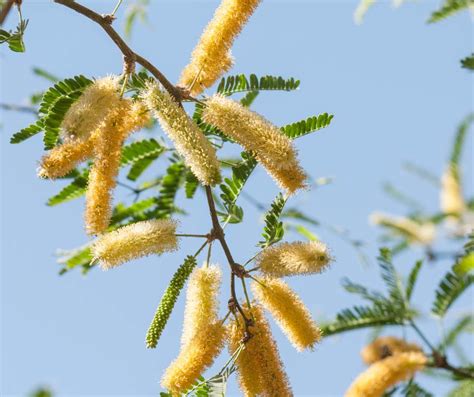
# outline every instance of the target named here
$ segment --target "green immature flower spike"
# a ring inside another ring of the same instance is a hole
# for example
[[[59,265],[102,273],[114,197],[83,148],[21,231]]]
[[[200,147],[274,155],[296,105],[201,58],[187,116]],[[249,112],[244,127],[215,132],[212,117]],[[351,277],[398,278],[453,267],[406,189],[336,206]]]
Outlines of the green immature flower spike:
[[[156,348],[159,339],[164,329],[180,293],[193,270],[197,264],[195,256],[188,256],[183,263],[174,274],[165,292],[162,297],[146,335],[146,344],[147,348]]]

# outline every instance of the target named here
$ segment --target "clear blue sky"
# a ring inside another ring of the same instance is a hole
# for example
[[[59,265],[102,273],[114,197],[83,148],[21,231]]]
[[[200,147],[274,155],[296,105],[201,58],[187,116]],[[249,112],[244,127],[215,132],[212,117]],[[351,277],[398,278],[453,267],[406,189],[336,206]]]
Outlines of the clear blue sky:
[[[385,1],[371,8],[362,27],[351,21],[356,1],[264,1],[235,45],[233,52],[237,62],[232,72],[293,76],[302,80],[300,90],[290,93],[264,93],[255,102],[255,108],[277,124],[284,124],[326,111],[336,115],[329,129],[299,140],[300,159],[313,177],[334,176],[334,183],[293,198],[291,203],[328,224],[343,227],[367,243],[365,251],[372,258],[376,256],[378,231],[368,225],[367,216],[375,208],[401,214],[405,209],[382,194],[381,184],[388,179],[436,211],[439,192],[401,169],[404,161],[414,161],[439,175],[448,157],[456,124],[472,109],[472,75],[459,67],[459,59],[472,52],[472,23],[467,12],[432,26],[424,23],[439,1],[408,2],[396,11]],[[183,241],[180,253],[136,261],[109,272],[94,270],[85,278],[75,271],[59,278],[53,252],[58,248],[72,248],[87,241],[82,225],[82,199],[54,208],[45,207],[45,201],[63,185],[36,179],[35,171],[43,150],[39,136],[17,147],[8,143],[11,133],[33,121],[29,115],[3,112],[0,136],[2,145],[1,240],[2,368],[1,395],[22,396],[39,384],[49,385],[59,396],[157,395],[161,373],[178,352],[184,299],[180,300],[156,351],[145,349],[144,335],[162,293],[181,258],[196,248],[196,241]],[[30,73],[34,65],[64,77],[76,75],[100,76],[121,71],[121,55],[97,26],[61,6],[45,1],[24,1],[24,15],[31,19],[26,36],[27,54],[9,53],[4,46],[0,49],[1,102],[24,103],[32,92],[45,88],[47,83]],[[151,1],[150,26],[136,25],[131,46],[154,62],[174,82],[217,3],[209,1],[156,1]],[[274,329],[296,396],[341,396],[354,377],[364,368],[358,353],[367,339],[367,331],[356,332],[324,340],[314,353],[296,353],[278,328]],[[339,286],[342,276],[376,287],[381,287],[377,266],[360,264],[352,248],[327,231],[319,230],[317,235],[330,245],[337,259],[331,270],[320,276],[289,280],[317,318],[332,318],[338,310],[357,302]],[[240,261],[252,256],[262,228],[258,212],[246,204],[246,223],[228,229],[228,240]],[[202,195],[191,205],[180,196],[179,205],[187,205],[190,216],[182,221],[182,232],[205,232],[210,226]],[[428,307],[432,299],[432,284],[444,274],[450,263],[438,262],[423,269],[424,280],[414,297],[422,309]],[[259,200],[269,204],[277,191],[273,183],[260,168],[248,185]],[[464,155],[466,190],[472,194],[472,138]],[[473,307],[473,294],[468,294],[453,308],[452,318]],[[441,396],[451,385],[421,377],[422,383]],[[429,316],[419,324],[435,341],[440,330]],[[404,273],[422,252],[400,256],[396,262]],[[86,1],[99,12],[110,12],[115,1]],[[465,338],[465,348],[472,358],[473,340]],[[221,255],[216,253],[214,260],[225,264]],[[229,394],[238,395],[234,381]],[[16,19],[13,14],[7,24],[12,27]]]

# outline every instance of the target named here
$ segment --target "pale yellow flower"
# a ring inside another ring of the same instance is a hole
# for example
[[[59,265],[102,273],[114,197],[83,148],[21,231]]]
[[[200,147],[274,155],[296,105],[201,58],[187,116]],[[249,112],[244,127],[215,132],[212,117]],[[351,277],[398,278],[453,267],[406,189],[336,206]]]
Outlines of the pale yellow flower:
[[[42,158],[38,171],[38,176],[42,178],[56,179],[64,176],[73,170],[77,165],[93,156],[93,142],[89,139],[85,140],[69,140],[65,143],[55,147],[46,155]]]
[[[221,182],[220,167],[215,150],[194,121],[189,117],[182,107],[171,97],[169,93],[160,89],[157,84],[149,84],[142,98],[147,107],[152,111],[159,122],[162,128],[173,142],[179,154],[183,157],[186,164],[203,185],[213,186]]]
[[[360,1],[356,8],[354,12],[353,19],[354,17],[354,22],[359,25],[362,24],[365,16],[368,11],[373,4],[375,4],[376,0],[360,0]]]
[[[218,296],[221,277],[221,271],[217,266],[201,267],[193,271],[188,284],[181,350],[178,356],[166,370],[161,381],[162,386],[177,395],[189,389],[197,379],[213,362],[224,346],[226,334],[226,328],[218,318]]]
[[[455,166],[452,165],[447,167],[443,175],[441,180],[440,203],[441,209],[444,214],[459,216],[461,214],[465,211],[466,205],[463,197],[461,185],[459,179],[459,172]]]
[[[366,364],[370,364],[396,354],[404,352],[422,352],[421,347],[416,344],[407,342],[402,339],[391,336],[383,336],[377,338],[371,343],[364,347],[361,353],[362,359]]]
[[[265,275],[273,277],[278,277],[319,273],[326,269],[332,260],[326,245],[318,241],[311,241],[309,242],[303,242],[283,243],[277,244],[263,250],[256,259],[256,263],[260,267],[260,271]]]
[[[263,311],[261,306],[257,304],[252,304],[252,312],[255,324],[249,328],[252,336],[245,344],[245,348],[239,354],[236,361],[238,372],[238,378],[240,387],[245,396],[282,397],[293,396],[289,382],[279,355],[277,346],[271,334],[271,331],[268,323],[264,316]],[[234,319],[229,326],[229,348],[231,355],[240,347],[244,334],[244,329],[241,318],[238,324]],[[250,316],[248,309],[245,312]]]
[[[97,238],[92,247],[92,253],[95,260],[99,261],[100,266],[105,270],[115,267],[134,259],[154,254],[159,254],[177,249],[176,222],[168,219],[142,221],[125,226],[114,231],[104,234]]]
[[[259,4],[261,0],[222,0],[213,17],[203,32],[199,41],[192,53],[190,62],[183,70],[180,78],[179,85],[190,88],[193,95],[198,95],[206,88],[211,86],[220,76],[232,67],[233,61],[230,50],[235,39],[254,11]]]
[[[85,216],[86,230],[88,234],[98,234],[104,232],[109,225],[112,212],[112,202],[113,190],[116,186],[116,180],[119,170],[123,143],[130,134],[146,125],[149,119],[148,113],[142,104],[128,99],[122,99],[104,124],[92,133],[91,139],[93,143],[95,159],[89,175],[86,197],[86,207]]]
[[[422,223],[418,223],[408,218],[391,216],[383,213],[375,212],[370,216],[370,220],[373,224],[382,226],[388,228],[396,234],[405,238],[410,242],[415,244],[428,245],[435,239],[435,226],[430,222]]]
[[[357,377],[346,392],[345,397],[379,397],[383,395],[385,391],[394,386],[400,382],[407,380],[413,377],[417,371],[421,371],[426,364],[427,360],[426,356],[419,352],[403,352],[383,359],[373,364],[366,370]]]
[[[84,140],[88,138],[92,132],[98,128],[104,123],[108,116],[119,104],[121,100],[120,95],[120,91],[119,76],[109,76],[96,80],[86,88],[77,101],[75,101],[65,115],[61,125],[61,136],[64,141],[73,140]]]
[[[269,311],[288,338],[299,352],[312,347],[321,339],[321,331],[314,322],[309,311],[300,298],[284,281],[277,279],[266,278],[261,280],[261,284],[258,282],[253,282],[251,287],[255,297],[265,309]]]
[[[271,123],[262,116],[237,102],[217,94],[207,99],[203,114],[204,121],[217,127],[224,133],[254,155],[258,162],[262,164],[279,186],[290,194],[301,188],[305,187],[306,175],[298,163],[296,151],[290,139],[283,134],[280,129]]]

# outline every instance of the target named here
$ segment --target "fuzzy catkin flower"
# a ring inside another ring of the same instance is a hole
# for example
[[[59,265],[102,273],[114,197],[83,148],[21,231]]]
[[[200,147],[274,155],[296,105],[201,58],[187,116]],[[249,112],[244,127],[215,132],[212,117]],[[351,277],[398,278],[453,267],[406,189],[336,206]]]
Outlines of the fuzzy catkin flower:
[[[218,318],[218,295],[221,276],[220,269],[214,265],[193,270],[188,286],[181,351],[178,356],[166,370],[161,382],[162,386],[168,389],[175,395],[179,395],[190,388],[199,376],[213,363],[215,358],[223,348],[226,334],[226,328]]]
[[[95,160],[89,174],[88,187],[86,194],[86,207],[85,216],[86,230],[88,234],[98,234],[105,231],[109,225],[112,212],[112,200],[113,190],[116,185],[116,180],[119,170],[123,143],[130,134],[146,125],[149,119],[148,113],[142,104],[128,99],[123,99],[114,110],[103,126],[94,131],[91,137],[94,147]]]
[[[217,184],[221,181],[220,170],[220,166],[216,156],[216,152],[210,143],[196,124],[169,94],[168,92],[162,90],[155,84],[149,84],[146,91],[143,94],[143,100],[147,107],[152,111],[159,122],[162,128],[173,142],[179,154],[183,157],[186,164],[202,184],[208,186],[213,186]]]
[[[402,339],[391,336],[383,336],[376,339],[371,343],[364,347],[361,353],[363,361],[367,364],[371,364],[390,356],[404,352],[422,352],[421,347],[416,344],[407,342]]]
[[[265,275],[273,277],[278,277],[299,275],[320,273],[328,266],[332,259],[329,253],[326,245],[318,241],[311,241],[309,242],[301,242],[283,243],[277,244],[263,250],[256,259],[256,263],[260,267],[260,271]]]
[[[239,385],[245,396],[282,397],[292,396],[293,395],[279,355],[277,346],[271,334],[270,326],[264,316],[262,307],[257,304],[252,304],[251,312],[255,321],[254,325],[249,328],[252,336],[245,344],[245,348],[241,351],[236,360],[238,375]],[[242,339],[244,336],[244,328],[242,322],[238,323],[234,320],[229,324],[229,339],[228,341],[230,353],[233,354],[241,345]],[[248,308],[246,312],[250,316]]]
[[[209,321],[216,321],[218,316],[218,294],[221,281],[221,269],[215,265],[198,268],[191,274],[187,289],[187,295],[184,318],[182,338],[181,342],[183,346],[192,340],[195,334],[204,328],[206,328]]]
[[[404,237],[410,242],[415,244],[428,245],[435,239],[435,226],[431,223],[426,223],[420,224],[408,218],[402,217],[395,217],[377,212],[370,215],[370,221],[374,224],[389,228],[395,233]]]
[[[321,331],[316,325],[309,311],[297,294],[283,281],[278,279],[265,278],[261,280],[262,284],[258,282],[253,282],[251,286],[253,294],[263,307],[270,312],[288,338],[298,351],[302,351],[307,348],[312,348],[321,339]]]
[[[306,175],[298,163],[296,151],[290,139],[283,134],[280,129],[258,114],[240,104],[221,95],[217,94],[209,98],[203,111],[203,119],[206,123],[214,125],[227,135],[253,154],[279,186],[290,194],[305,186]]]
[[[92,157],[93,153],[93,142],[89,139],[87,140],[70,140],[53,148],[48,154],[43,157],[38,172],[38,176],[42,178],[56,179],[64,176],[74,169],[78,164]]]
[[[205,88],[209,87],[225,72],[230,69],[233,63],[232,57],[230,52],[233,42],[256,8],[259,4],[261,0],[222,0],[213,17],[204,30],[198,43],[192,53],[190,62],[183,70],[180,78],[179,85],[186,87],[192,87],[191,92],[194,96],[200,94]]]
[[[441,179],[440,203],[441,209],[444,214],[454,215],[459,216],[465,210],[466,206],[462,193],[462,190],[459,179],[459,173],[455,165],[450,165],[445,171]]]
[[[345,397],[378,397],[383,396],[384,392],[398,383],[413,377],[416,372],[423,369],[427,361],[426,356],[419,352],[404,352],[386,358],[373,364],[365,371],[357,377],[346,392]]]
[[[96,80],[86,88],[77,101],[73,103],[69,110],[67,111],[61,124],[61,136],[64,141],[73,140],[86,140],[95,129],[99,128],[102,123],[104,123],[108,116],[119,104],[121,100],[120,91],[119,76],[109,76]]]
[[[154,254],[160,254],[164,252],[176,250],[177,246],[177,238],[175,234],[177,225],[175,221],[170,219],[160,219],[143,221],[124,226],[112,232],[101,235],[95,242],[92,247],[92,252],[95,260],[99,261],[102,268],[105,270],[115,267],[133,259]]]

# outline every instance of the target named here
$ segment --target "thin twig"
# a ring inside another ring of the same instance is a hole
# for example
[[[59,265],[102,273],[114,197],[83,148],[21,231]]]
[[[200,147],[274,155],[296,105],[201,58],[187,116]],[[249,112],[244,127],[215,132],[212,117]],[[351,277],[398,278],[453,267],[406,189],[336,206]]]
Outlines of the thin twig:
[[[0,11],[0,26],[3,25],[3,24],[7,17],[13,5],[15,4],[15,0],[8,0],[4,5]]]
[[[175,99],[179,102],[183,99],[183,91],[176,87],[151,63],[146,59],[132,50],[115,30],[111,25],[113,18],[109,15],[101,15],[90,9],[72,0],[55,0],[53,1],[71,9],[85,16],[100,25],[105,31],[122,53],[125,59],[129,61],[137,62],[149,71]]]

